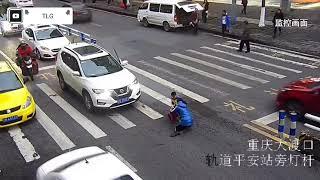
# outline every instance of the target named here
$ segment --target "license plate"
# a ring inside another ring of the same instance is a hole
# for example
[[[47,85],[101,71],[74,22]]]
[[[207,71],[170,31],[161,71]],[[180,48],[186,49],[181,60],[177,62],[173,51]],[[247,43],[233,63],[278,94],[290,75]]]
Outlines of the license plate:
[[[13,117],[5,118],[4,121],[5,122],[7,123],[8,122],[14,121],[18,119],[18,116],[11,116]]]
[[[123,98],[118,100],[118,104],[120,104],[128,102],[130,100],[127,98]]]

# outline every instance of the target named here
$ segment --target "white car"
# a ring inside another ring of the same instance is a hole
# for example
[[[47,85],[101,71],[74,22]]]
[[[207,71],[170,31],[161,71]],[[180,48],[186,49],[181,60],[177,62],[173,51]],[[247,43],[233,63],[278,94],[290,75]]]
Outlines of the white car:
[[[83,97],[86,109],[91,112],[96,108],[115,108],[136,102],[140,97],[141,94],[140,89],[140,85],[136,77],[124,67],[129,62],[125,61],[122,61],[118,58],[114,58],[111,54],[102,48],[96,45],[83,42],[71,44],[63,48],[58,54],[56,64],[57,75],[59,80],[60,87],[64,90],[68,87],[70,87]]]
[[[79,149],[71,151],[56,157],[46,162],[37,169],[36,179],[39,180],[143,180],[115,156],[109,152],[106,152],[98,147],[93,146]]]
[[[16,4],[17,7],[34,7],[33,0],[9,0],[9,2]]]
[[[30,26],[26,28],[22,32],[22,39],[27,43],[34,49],[37,56],[43,59],[52,59],[56,58],[57,53],[61,50],[60,49],[69,44],[71,43],[58,28],[52,25],[39,25],[37,26]]]

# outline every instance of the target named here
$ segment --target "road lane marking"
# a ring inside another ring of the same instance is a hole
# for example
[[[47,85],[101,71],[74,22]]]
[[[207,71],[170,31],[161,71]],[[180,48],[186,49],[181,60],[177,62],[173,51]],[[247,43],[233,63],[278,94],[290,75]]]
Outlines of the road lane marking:
[[[26,137],[22,131],[19,127],[20,126],[16,126],[8,128],[8,131],[10,135],[13,139],[21,154],[27,163],[38,159],[40,158],[40,155],[36,152],[34,147],[31,143]]]
[[[262,61],[257,60],[244,56],[227,52],[213,48],[205,46],[199,48],[210,50],[212,51],[221,53],[229,55],[235,57],[243,59],[254,62],[262,64],[273,67],[280,69],[289,71],[297,73],[301,73],[302,71],[297,70],[281,66],[269,63]]]
[[[248,128],[254,131],[267,137],[274,140],[275,141],[280,142],[285,145],[289,147],[292,147],[291,143],[287,142],[288,141],[281,140],[281,139],[266,132],[252,126],[247,124],[244,124],[243,126]]]
[[[50,65],[48,66],[40,67],[39,70],[40,71],[51,69],[56,68],[56,65]]]
[[[37,84],[37,85],[43,92],[49,96],[51,100],[52,100],[59,106],[68,114],[80,125],[86,130],[95,138],[100,138],[108,135],[105,133],[97,126],[91,121],[83,115],[77,110],[62,98],[46,84],[42,83],[41,84]]]
[[[93,23],[93,22],[89,24],[99,27],[103,27],[104,26],[96,23]]]
[[[136,125],[126,118],[120,114],[118,113],[112,113],[112,114],[108,116],[111,119],[125,129],[128,129],[136,126]]]
[[[278,121],[278,118],[279,112],[274,112],[274,113],[267,115],[256,120],[250,121],[252,122],[256,122],[260,123],[264,125],[267,125],[274,122]]]
[[[268,48],[260,46],[253,45],[249,45],[251,46],[258,49],[269,51],[275,53],[277,53],[289,56],[296,58],[299,58],[315,62],[320,62],[320,60],[315,58],[307,57],[308,54],[301,53],[293,51],[287,50],[288,52],[283,51],[274,49],[268,47]],[[228,41],[229,43],[238,44],[240,43],[238,42],[232,41]],[[303,54],[307,56],[299,55],[299,54]],[[296,54],[296,53],[300,53],[298,54]]]
[[[280,61],[293,64],[302,66],[307,67],[312,69],[316,69],[319,67],[308,64],[298,62],[278,57],[265,54],[258,52],[252,51],[251,49],[250,53],[266,57],[271,59],[275,59]],[[231,49],[238,49],[238,47],[234,47],[221,44],[216,44],[214,45],[220,46]]]
[[[64,133],[39,107],[38,108],[38,104],[36,107],[37,114],[36,112],[36,118],[37,120],[47,132],[54,140],[59,146],[62,150],[66,150],[75,147],[75,145]]]
[[[151,118],[155,120],[158,119],[162,118],[164,116],[162,115],[148,106],[144,104],[139,101],[138,101],[132,105],[134,106],[134,107],[141,112]]]
[[[211,63],[207,62],[197,58],[195,58],[181,54],[177,53],[171,53],[171,55],[179,57],[184,59],[187,60],[194,62],[210,67],[226,72],[237,76],[262,83],[268,83],[269,81],[259,78],[243,73],[236,71]]]
[[[196,100],[201,103],[204,103],[209,101],[210,100],[193,92],[183,88],[168,81],[159,77],[148,72],[138,68],[129,64],[125,67],[128,68],[130,70],[140,74],[152,80],[170,88],[171,90],[171,88],[195,100]]]
[[[281,79],[286,77],[286,76],[276,73],[262,69],[258,68],[243,64],[234,62],[230,60],[225,59],[215,56],[204,53],[199,52],[194,50],[187,50],[185,51],[200,55],[207,57],[224,62],[226,62],[239,67],[249,70],[257,72],[270,76]]]
[[[159,56],[153,58],[171,64],[188,70],[201,75],[215,80],[232,86],[237,87],[241,89],[248,89],[252,87],[227,79],[213,74],[211,74],[209,73],[186,65],[181,63],[176,62],[166,58]]]
[[[197,82],[187,78],[184,76],[179,75],[173,72],[169,71],[168,70],[158,66],[155,66],[145,61],[137,61],[143,65],[149,67],[150,69],[152,68],[170,75],[170,76],[175,77],[178,79],[179,79],[183,80],[187,82],[203,88],[210,90],[207,92],[212,92],[216,93],[219,97],[222,96],[228,96],[229,94],[220,90],[219,89],[210,87]]]
[[[249,111],[254,110],[255,108],[251,106],[247,107],[236,102],[229,100],[228,102],[224,102],[224,106],[227,107],[229,107],[230,106],[233,111],[240,111],[244,113],[247,112],[241,108],[243,108]]]
[[[122,162],[129,168],[134,172],[136,173],[137,171],[137,169],[136,169],[128,162],[118,153],[110,146],[106,146],[107,151],[108,151],[116,157]]]
[[[265,129],[270,131],[271,132],[276,133],[274,134],[278,134],[278,130],[263,124],[258,122],[253,122],[252,120],[252,123],[261,127]],[[285,138],[289,139],[289,135],[285,133],[283,133]]]
[[[151,89],[141,84],[140,83],[141,91],[147,94],[157,100],[169,106],[171,106],[171,99]]]

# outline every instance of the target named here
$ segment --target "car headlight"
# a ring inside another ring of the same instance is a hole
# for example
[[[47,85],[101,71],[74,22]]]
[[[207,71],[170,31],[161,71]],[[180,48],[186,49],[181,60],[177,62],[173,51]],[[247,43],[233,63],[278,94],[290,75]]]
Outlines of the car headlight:
[[[32,101],[31,97],[29,96],[28,96],[25,104],[23,105],[23,109],[27,108],[31,105]]]
[[[101,94],[105,92],[104,89],[92,89],[92,91],[96,94]]]
[[[41,49],[47,51],[51,50],[50,49],[46,47],[42,46],[40,46]]]

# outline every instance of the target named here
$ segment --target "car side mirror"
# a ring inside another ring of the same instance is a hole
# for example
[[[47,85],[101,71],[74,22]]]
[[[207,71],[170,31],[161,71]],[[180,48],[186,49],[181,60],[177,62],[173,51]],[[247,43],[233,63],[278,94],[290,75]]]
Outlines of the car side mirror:
[[[127,60],[123,60],[122,62],[121,60],[121,65],[124,66],[128,65],[128,61]]]
[[[73,71],[72,74],[74,76],[80,76],[80,73],[77,71]]]

